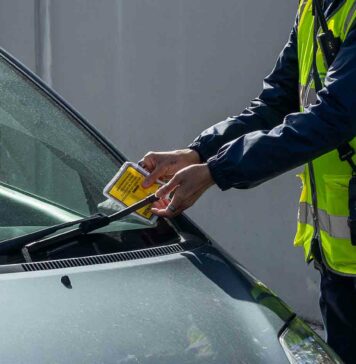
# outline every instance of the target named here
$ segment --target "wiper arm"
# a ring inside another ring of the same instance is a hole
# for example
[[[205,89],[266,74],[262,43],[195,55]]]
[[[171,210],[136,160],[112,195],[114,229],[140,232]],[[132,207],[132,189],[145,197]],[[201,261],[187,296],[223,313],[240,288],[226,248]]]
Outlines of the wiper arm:
[[[31,250],[36,250],[69,238],[73,238],[82,234],[86,234],[93,231],[110,224],[111,222],[119,220],[140,209],[145,206],[158,200],[154,193],[144,199],[118,212],[108,215],[99,213],[89,217],[73,221],[52,226],[48,228],[25,235],[0,242],[0,254],[13,250],[19,249],[25,246],[28,252]],[[79,224],[77,228],[42,240],[38,240],[52,234],[59,230],[76,225]]]

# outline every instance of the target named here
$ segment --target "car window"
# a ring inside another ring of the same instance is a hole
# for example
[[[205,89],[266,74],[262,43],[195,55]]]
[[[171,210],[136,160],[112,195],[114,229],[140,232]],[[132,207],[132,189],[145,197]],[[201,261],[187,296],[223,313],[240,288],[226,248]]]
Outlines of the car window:
[[[5,57],[1,56],[0,61],[0,241],[48,226],[78,219],[100,211],[100,206],[105,206],[105,198],[102,193],[104,187],[121,166],[121,162],[115,157],[83,126],[65,109],[50,97],[38,86],[13,66]],[[137,224],[126,224],[136,228]]]

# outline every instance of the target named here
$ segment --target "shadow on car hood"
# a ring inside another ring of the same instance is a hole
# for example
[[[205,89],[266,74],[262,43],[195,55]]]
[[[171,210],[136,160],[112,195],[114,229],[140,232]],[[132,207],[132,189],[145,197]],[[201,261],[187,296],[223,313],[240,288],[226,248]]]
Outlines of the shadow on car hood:
[[[278,332],[292,313],[262,285],[252,280],[211,247],[204,247],[191,252],[135,261],[49,271],[6,274],[0,276],[1,297],[0,306],[1,363],[118,363],[170,364],[199,363],[288,363],[286,357],[278,341]]]

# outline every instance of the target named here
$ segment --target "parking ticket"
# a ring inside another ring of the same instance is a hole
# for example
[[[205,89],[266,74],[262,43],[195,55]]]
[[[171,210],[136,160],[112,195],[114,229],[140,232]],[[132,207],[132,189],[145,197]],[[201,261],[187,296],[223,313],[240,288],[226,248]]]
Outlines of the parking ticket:
[[[137,164],[130,162],[125,162],[117,173],[104,189],[103,193],[105,196],[119,204],[125,208],[143,199],[149,195],[157,191],[161,184],[158,182],[154,183],[150,188],[143,188],[142,184],[145,178],[149,173]],[[151,209],[152,203],[133,213],[137,218],[147,223],[154,224],[157,219],[156,215],[152,214]]]

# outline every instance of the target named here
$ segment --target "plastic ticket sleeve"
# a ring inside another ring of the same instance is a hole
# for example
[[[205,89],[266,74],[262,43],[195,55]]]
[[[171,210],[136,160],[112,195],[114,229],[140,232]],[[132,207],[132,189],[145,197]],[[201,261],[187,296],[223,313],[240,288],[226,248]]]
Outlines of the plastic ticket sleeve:
[[[160,185],[159,183],[156,183],[150,187],[145,189],[141,186],[148,173],[139,166],[129,162],[126,162],[115,176],[105,188],[104,191],[104,195],[127,207],[143,199],[149,195],[156,192]],[[150,204],[138,210],[135,214],[149,221],[155,221],[157,217],[150,212],[152,204]]]

